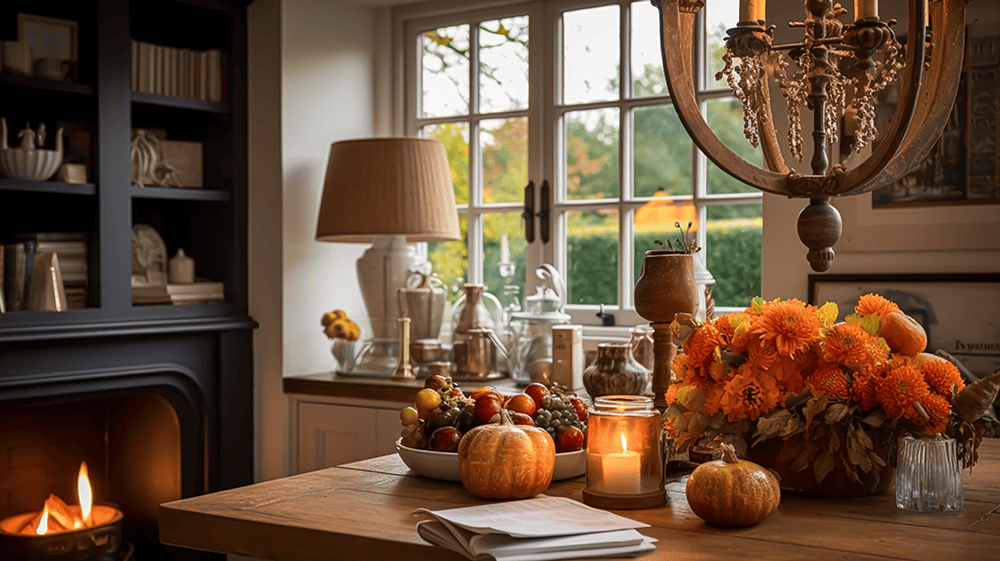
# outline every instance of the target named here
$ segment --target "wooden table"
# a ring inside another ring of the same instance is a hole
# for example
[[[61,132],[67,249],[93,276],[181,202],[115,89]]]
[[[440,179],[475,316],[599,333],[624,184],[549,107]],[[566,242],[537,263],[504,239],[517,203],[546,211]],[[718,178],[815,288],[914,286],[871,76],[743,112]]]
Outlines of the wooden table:
[[[164,543],[203,550],[278,560],[343,559],[386,559],[443,561],[463,559],[455,553],[429,545],[416,535],[414,509],[421,507],[437,509],[479,504],[460,484],[430,480],[412,474],[395,454],[273,481],[164,504],[160,510],[160,537]],[[724,530],[707,526],[689,510],[684,494],[685,476],[668,482],[669,504],[657,509],[615,512],[653,526],[639,531],[658,540],[656,551],[642,559],[688,560],[697,559],[850,559],[967,560],[1000,558],[1000,440],[988,440],[980,447],[980,461],[971,476],[965,471],[965,510],[955,513],[911,513],[896,509],[892,492],[872,497],[848,499],[811,499],[785,495],[777,512],[756,527]],[[580,500],[586,477],[554,483],[546,493]]]

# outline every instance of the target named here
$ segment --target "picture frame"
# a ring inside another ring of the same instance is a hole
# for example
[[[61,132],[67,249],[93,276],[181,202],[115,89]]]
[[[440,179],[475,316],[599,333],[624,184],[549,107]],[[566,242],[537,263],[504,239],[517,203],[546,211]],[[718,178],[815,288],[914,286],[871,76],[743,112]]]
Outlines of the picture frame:
[[[76,21],[55,18],[26,13],[18,13],[18,40],[28,45],[32,50],[33,60],[46,59],[59,59],[70,63],[69,76],[75,76],[78,59],[78,25]]]
[[[940,348],[960,360],[976,376],[984,376],[1000,370],[1000,273],[971,273],[967,274],[849,274],[808,276],[808,302],[817,306],[831,301],[839,307],[838,322],[851,315],[860,295],[876,293],[896,303],[902,311],[921,324],[928,336],[927,352],[933,353]]]

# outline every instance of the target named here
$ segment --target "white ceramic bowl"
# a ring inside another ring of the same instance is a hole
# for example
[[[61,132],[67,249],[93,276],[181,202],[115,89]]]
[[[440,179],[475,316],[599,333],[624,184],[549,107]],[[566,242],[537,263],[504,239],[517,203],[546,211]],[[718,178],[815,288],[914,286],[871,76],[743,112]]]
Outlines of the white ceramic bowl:
[[[402,445],[399,438],[395,443],[398,454],[403,461],[411,470],[419,475],[434,479],[460,482],[461,478],[457,453],[440,452],[410,448]],[[582,449],[576,452],[556,453],[553,475],[553,481],[576,477],[584,474],[586,470],[586,451]]]
[[[0,168],[9,178],[16,179],[40,181],[47,181],[56,173],[62,161],[62,154],[54,150],[38,149],[28,151],[22,148],[11,148],[3,152],[0,158]]]

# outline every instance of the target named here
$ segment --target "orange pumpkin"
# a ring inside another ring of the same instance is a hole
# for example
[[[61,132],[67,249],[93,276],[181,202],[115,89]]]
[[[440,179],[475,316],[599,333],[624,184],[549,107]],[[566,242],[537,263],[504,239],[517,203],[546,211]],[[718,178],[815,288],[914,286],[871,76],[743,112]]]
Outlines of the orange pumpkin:
[[[689,505],[694,513],[710,524],[726,527],[741,527],[756,524],[768,517],[780,504],[780,488],[777,480],[773,474],[755,463],[738,459],[732,446],[722,443],[723,459],[702,464],[689,476],[686,487],[686,494]]]
[[[927,338],[925,330],[916,320],[901,312],[893,312],[880,317],[879,335],[884,338],[892,352],[908,356],[914,356],[926,350]]]
[[[546,490],[551,483],[555,459],[555,445],[551,436],[542,428],[514,425],[505,409],[501,411],[501,422],[497,424],[488,424],[475,427],[465,434],[459,443],[458,456],[462,483],[469,492],[478,497],[490,499],[520,499],[533,497]]]

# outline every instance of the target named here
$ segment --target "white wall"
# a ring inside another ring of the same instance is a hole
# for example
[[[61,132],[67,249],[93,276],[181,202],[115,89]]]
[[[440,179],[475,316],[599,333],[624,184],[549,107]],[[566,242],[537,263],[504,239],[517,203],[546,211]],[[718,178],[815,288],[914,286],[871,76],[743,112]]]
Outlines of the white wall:
[[[868,273],[948,273],[993,272],[1000,270],[1000,205],[943,206],[915,209],[871,209],[871,194],[831,199],[842,215],[845,230],[840,242],[834,248],[837,257],[827,274]],[[765,195],[762,277],[763,296],[768,299],[777,297],[807,299],[807,275],[814,273],[805,259],[807,248],[797,239],[796,226],[797,213],[808,204],[808,200]],[[776,24],[787,19],[800,19],[804,13],[801,0],[774,0],[767,5],[768,13]],[[987,17],[997,18],[997,0],[982,0],[970,6],[969,23]],[[897,18],[900,22],[896,31],[905,27],[907,18],[901,0],[880,2],[882,19]],[[784,138],[787,124],[785,104],[774,86],[774,112],[780,138]],[[801,28],[790,29],[778,24],[775,43],[786,43],[801,40]],[[808,174],[809,151],[806,147],[805,163],[793,166]],[[808,122],[804,122],[803,137],[808,148],[810,142]],[[792,165],[794,161],[787,152],[784,159]]]
[[[337,307],[346,310],[349,315],[360,318],[365,313],[355,273],[355,261],[367,246],[360,244],[319,243],[314,240],[317,214],[330,144],[334,141],[373,135],[374,104],[373,77],[374,55],[373,8],[350,2],[333,2],[322,0],[282,0],[282,83],[283,257],[273,265],[284,270],[283,313],[283,373],[293,375],[329,371],[332,365],[329,343],[323,335],[320,320],[321,314]]]

